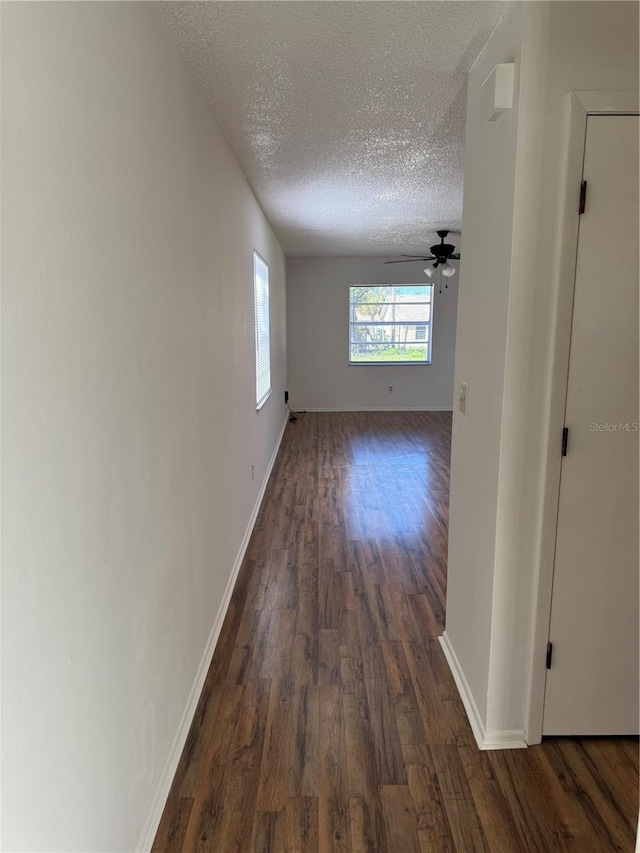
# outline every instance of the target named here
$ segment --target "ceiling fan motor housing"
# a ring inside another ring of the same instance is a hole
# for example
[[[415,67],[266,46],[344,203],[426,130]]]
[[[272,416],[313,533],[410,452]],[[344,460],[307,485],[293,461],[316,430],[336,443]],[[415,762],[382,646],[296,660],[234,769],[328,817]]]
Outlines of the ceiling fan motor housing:
[[[456,248],[452,245],[444,242],[449,232],[446,230],[441,230],[436,232],[441,239],[441,244],[436,244],[430,247],[430,251],[433,256],[437,258],[439,262],[443,262],[452,255],[454,254]]]
[[[436,257],[440,258],[445,259],[449,257],[454,254],[455,249],[454,245],[442,243],[430,247],[431,253]]]
[[[437,269],[441,265],[449,266],[448,263],[449,259],[459,260],[460,255],[455,253],[455,246],[444,242],[449,233],[449,230],[440,230],[436,232],[442,241],[430,247],[431,257],[424,257],[412,255],[405,255],[401,260],[390,260],[383,262],[386,264],[415,262],[419,260],[433,262],[433,269]],[[449,272],[444,275],[451,275],[456,271],[452,266]]]

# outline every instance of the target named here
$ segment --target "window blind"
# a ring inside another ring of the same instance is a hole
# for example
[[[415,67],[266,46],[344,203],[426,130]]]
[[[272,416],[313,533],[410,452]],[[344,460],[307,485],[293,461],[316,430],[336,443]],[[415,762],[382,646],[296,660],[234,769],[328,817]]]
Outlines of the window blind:
[[[259,409],[269,396],[271,389],[270,362],[269,295],[269,269],[267,263],[254,251],[254,293],[255,327],[256,373],[256,405]]]

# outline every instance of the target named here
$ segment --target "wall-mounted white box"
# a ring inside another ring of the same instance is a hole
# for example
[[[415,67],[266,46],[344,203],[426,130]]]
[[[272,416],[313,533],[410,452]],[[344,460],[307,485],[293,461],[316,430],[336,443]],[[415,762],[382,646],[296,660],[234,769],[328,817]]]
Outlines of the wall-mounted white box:
[[[502,63],[496,65],[482,84],[482,112],[483,122],[497,122],[507,111],[513,107],[514,79],[515,63]]]

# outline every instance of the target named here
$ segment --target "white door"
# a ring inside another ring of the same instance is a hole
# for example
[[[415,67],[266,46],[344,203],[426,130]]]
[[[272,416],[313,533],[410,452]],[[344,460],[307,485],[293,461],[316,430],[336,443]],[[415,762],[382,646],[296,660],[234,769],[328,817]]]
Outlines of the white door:
[[[586,208],[580,220],[565,423],[568,430],[566,453],[562,463],[550,630],[551,665],[547,673],[543,735],[638,734],[639,566],[638,431],[639,340],[638,267],[639,245],[638,185],[639,129],[637,116],[603,115],[587,118],[583,177],[587,182]]]

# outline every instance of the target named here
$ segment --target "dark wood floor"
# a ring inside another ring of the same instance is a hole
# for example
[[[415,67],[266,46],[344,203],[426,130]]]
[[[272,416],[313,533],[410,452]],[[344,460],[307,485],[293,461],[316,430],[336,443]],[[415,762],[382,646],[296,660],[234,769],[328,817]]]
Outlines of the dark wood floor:
[[[633,740],[554,740],[526,750],[479,752],[437,639],[443,628],[445,607],[450,416],[444,413],[313,413],[288,426],[157,836],[155,851],[278,852],[402,853],[452,851],[632,851],[638,810],[638,747]]]

